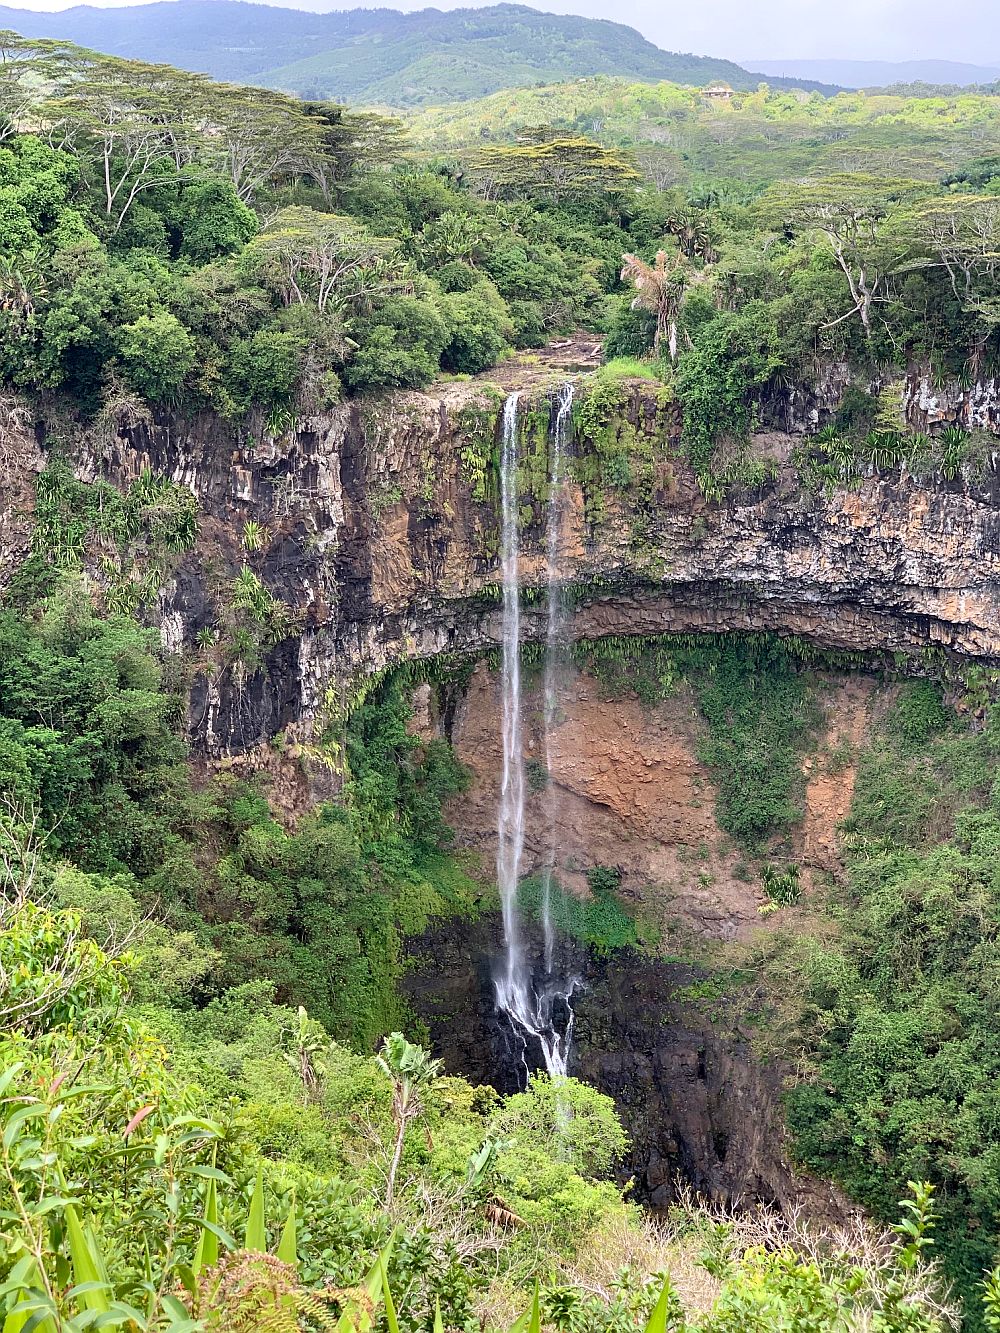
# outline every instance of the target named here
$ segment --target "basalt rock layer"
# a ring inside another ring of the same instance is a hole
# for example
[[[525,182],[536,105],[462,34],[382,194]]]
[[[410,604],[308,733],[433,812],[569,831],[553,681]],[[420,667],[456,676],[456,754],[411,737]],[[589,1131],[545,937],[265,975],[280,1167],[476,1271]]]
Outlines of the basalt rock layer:
[[[448,654],[481,655],[499,642],[495,444],[502,389],[475,380],[345,404],[278,437],[250,436],[209,415],[123,427],[98,445],[83,432],[70,452],[78,477],[125,484],[147,467],[192,489],[201,507],[200,539],[172,570],[152,612],[168,650],[186,654],[190,683],[189,730],[195,749],[210,758],[246,754],[283,730],[291,742],[307,742],[339,716],[359,679],[404,660]],[[841,373],[834,367],[815,387],[791,391],[768,407],[770,429],[753,442],[774,477],[755,489],[733,489],[721,503],[704,498],[678,447],[679,416],[655,385],[637,381],[624,386],[619,417],[599,440],[576,434],[560,556],[562,576],[573,595],[569,631],[576,638],[683,631],[764,630],[803,636],[829,647],[914,655],[930,647],[985,660],[1000,661],[1000,486],[992,461],[973,479],[919,481],[900,468],[828,489],[808,490],[794,465],[795,439],[825,419],[843,389]],[[198,633],[220,624],[234,576],[247,558],[289,614],[289,629],[250,666],[235,660],[223,639],[212,649]],[[526,453],[522,585],[538,587],[544,579],[544,420],[553,379],[525,371]],[[0,514],[1,581],[26,550],[24,473],[44,465],[40,436],[24,436]],[[602,476],[600,453],[617,431],[646,446],[650,461],[641,487]],[[931,391],[919,375],[909,385],[906,411],[927,424]],[[266,549],[249,558],[239,535],[249,519],[266,529]],[[544,636],[544,607],[529,602],[523,616],[525,638]],[[953,409],[983,414],[996,396],[987,385]]]

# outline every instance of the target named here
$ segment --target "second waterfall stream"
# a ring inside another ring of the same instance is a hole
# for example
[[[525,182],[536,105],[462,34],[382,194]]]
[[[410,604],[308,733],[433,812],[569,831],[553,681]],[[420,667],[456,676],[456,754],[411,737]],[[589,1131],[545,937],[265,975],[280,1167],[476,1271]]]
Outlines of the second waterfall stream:
[[[508,1017],[527,1072],[529,1043],[538,1042],[547,1072],[552,1076],[566,1075],[574,1020],[571,1002],[577,981],[554,973],[554,927],[552,917],[552,885],[556,856],[556,796],[551,774],[551,734],[557,716],[559,659],[565,645],[565,620],[559,570],[560,531],[562,522],[566,439],[573,395],[572,385],[565,385],[554,409],[546,541],[547,563],[547,613],[544,688],[545,759],[549,774],[546,802],[547,842],[542,877],[542,924],[544,939],[544,967],[541,975],[534,975],[526,952],[518,899],[525,847],[525,780],[522,731],[520,555],[518,477],[519,447],[519,395],[513,392],[504,404],[500,476],[503,613],[501,672],[502,698],[502,768],[498,820],[497,876],[503,916],[504,954],[496,982],[497,1006]]]

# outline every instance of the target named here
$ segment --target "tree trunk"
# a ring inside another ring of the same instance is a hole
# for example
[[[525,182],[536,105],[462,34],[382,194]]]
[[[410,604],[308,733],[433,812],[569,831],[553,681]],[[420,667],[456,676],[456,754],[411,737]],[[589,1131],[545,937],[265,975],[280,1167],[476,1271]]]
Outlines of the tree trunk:
[[[391,1207],[393,1201],[395,1180],[401,1158],[406,1125],[406,1119],[401,1117],[398,1124],[395,1145],[388,1176],[385,1205],[387,1209]]]

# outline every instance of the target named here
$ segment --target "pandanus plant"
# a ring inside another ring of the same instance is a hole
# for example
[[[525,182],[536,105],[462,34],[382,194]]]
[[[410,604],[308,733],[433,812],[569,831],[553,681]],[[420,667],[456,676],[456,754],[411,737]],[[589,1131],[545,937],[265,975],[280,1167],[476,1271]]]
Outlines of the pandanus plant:
[[[664,336],[668,338],[669,355],[672,363],[676,360],[678,320],[687,280],[682,262],[670,259],[666,251],[659,250],[652,265],[633,254],[624,254],[621,281],[632,283],[637,291],[631,308],[647,310],[655,316],[654,353],[658,358]]]

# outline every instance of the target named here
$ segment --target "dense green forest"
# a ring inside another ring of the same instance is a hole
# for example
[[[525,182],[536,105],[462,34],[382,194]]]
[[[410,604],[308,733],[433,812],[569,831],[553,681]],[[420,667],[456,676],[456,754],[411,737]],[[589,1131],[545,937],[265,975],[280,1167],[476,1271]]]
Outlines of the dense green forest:
[[[593,449],[579,464],[592,518],[604,492],[646,486],[654,445],[620,422],[623,380],[644,375],[684,421],[679,444],[710,503],[768,477],[750,442],[765,395],[827,360],[849,361],[877,392],[856,388],[796,461],[806,492],[898,467],[946,483],[981,470],[992,438],[959,429],[917,435],[901,417],[900,377],[911,364],[968,382],[996,365],[998,157],[991,154],[992,99],[834,100],[759,92],[715,106],[686,89],[643,91],[690,142],[666,178],[600,115],[532,93],[525,121],[414,153],[393,119],[7,34],[0,76],[0,361],[7,424],[45,422],[46,466],[31,481],[32,544],[0,611],[0,1304],[4,1333],[119,1328],[540,1331],[934,1330],[956,1326],[956,1303],[932,1257],[940,1253],[971,1318],[1000,1327],[994,963],[997,733],[983,679],[972,731],[927,683],[901,689],[863,760],[849,831],[848,879],[817,938],[773,934],[750,963],[763,981],[763,1037],[807,1072],[788,1102],[799,1160],[841,1181],[878,1219],[825,1242],[765,1212],[732,1218],[689,1198],[655,1224],[612,1181],[625,1141],[611,1101],[590,1087],[538,1078],[508,1100],[445,1074],[427,1052],[399,989],[408,940],[433,920],[491,910],[482,870],[456,852],[442,807],[469,779],[446,743],[411,734],[409,693],[391,674],[353,700],[342,738],[343,794],[289,825],[253,783],[193,768],[181,738],[184,682],[143,619],[175,561],[197,541],[200,515],[186,488],[145,471],[125,490],[75,477],[66,452],[75,431],[106,442],[159,416],[214,411],[247,448],[351,397],[489,371],[512,353],[582,327],[604,336],[608,364],[582,396],[576,425]],[[797,819],[795,773],[814,721],[804,649],[725,641],[595,649],[583,661],[609,685],[654,704],[665,690],[690,689],[719,789],[719,827],[758,857],[768,836]],[[248,522],[228,606],[233,654],[249,666],[294,627],[250,559],[268,539]],[[777,141],[768,170],[710,127],[717,120]],[[778,909],[796,897],[795,874],[773,867],[769,887]],[[854,161],[830,153],[857,126]],[[617,915],[615,944],[638,944]]]
[[[9,37],[2,97],[15,132],[1,146],[4,198],[2,375],[18,391],[64,394],[89,416],[204,405],[253,431],[334,405],[345,393],[426,385],[438,372],[477,374],[521,348],[582,326],[606,331],[608,355],[649,356],[683,408],[689,453],[704,478],[736,466],[712,461],[719,440],[743,441],[761,395],[784,378],[808,375],[819,359],[849,359],[885,383],[882,402],[856,402],[844,423],[866,440],[874,429],[898,451],[903,424],[893,406],[893,375],[917,360],[937,375],[974,375],[990,367],[995,347],[995,255],[983,238],[995,224],[997,159],[981,152],[995,109],[993,98],[967,97],[952,102],[807,98],[762,92],[715,111],[685,89],[642,92],[694,133],[707,117],[759,132],[773,125],[772,173],[790,152],[789,180],[704,175],[720,165],[708,158],[671,185],[641,156],[581,134],[582,109],[565,128],[533,125],[512,142],[497,141],[452,158],[407,156],[395,121],[262,91],[214,84],[202,77]],[[831,158],[827,143],[855,124],[876,138],[883,123],[915,144],[916,163],[889,141],[851,161]],[[966,144],[945,172],[933,157],[944,114],[955,142]],[[931,458],[939,444],[918,440],[904,443]],[[956,440],[946,447],[963,457],[977,442]]]

